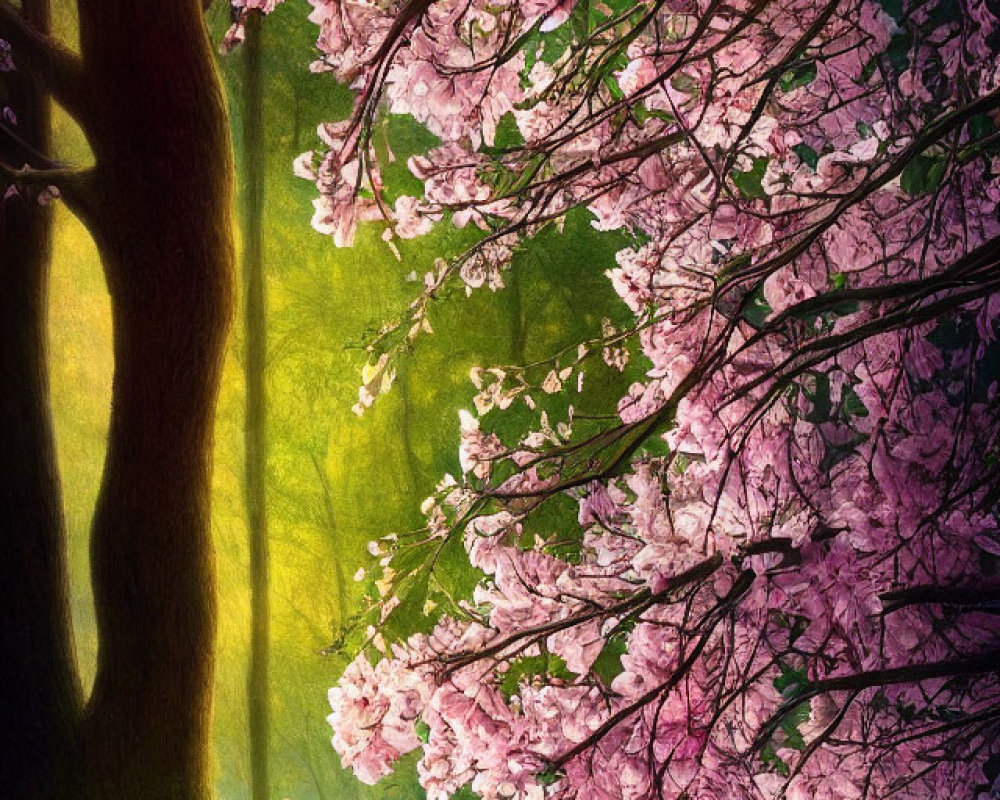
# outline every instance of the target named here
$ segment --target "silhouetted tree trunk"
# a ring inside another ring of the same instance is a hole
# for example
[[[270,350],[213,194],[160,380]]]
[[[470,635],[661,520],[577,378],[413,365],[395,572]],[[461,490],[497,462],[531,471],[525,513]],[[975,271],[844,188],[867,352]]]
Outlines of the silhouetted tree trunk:
[[[92,533],[92,568],[99,637],[98,667],[83,740],[90,797],[199,798],[209,795],[207,762],[215,622],[214,573],[209,520],[210,449],[213,417],[231,301],[231,157],[223,99],[198,0],[165,0],[152,9],[133,0],[79,0],[82,51],[89,90],[101,100],[87,109],[87,125],[96,158],[94,233],[105,267],[113,307],[115,371],[108,455]]]
[[[91,567],[99,642],[95,685],[78,732],[78,771],[85,788],[72,797],[192,800],[210,796],[208,758],[215,617],[214,572],[209,526],[210,449],[214,409],[231,306],[232,258],[230,215],[232,165],[225,109],[199,0],[163,0],[153,8],[133,0],[78,0],[82,57],[59,48],[4,0],[0,4],[0,35],[12,42],[20,66],[42,78],[49,92],[82,124],[97,160],[93,169],[78,174],[59,169],[22,176],[22,181],[58,185],[67,202],[90,228],[101,255],[112,302],[115,370],[107,457],[91,535]],[[65,592],[64,575],[58,575],[61,585],[48,587],[35,603],[43,611]],[[38,719],[39,726],[62,719],[52,714]],[[50,542],[42,560],[57,558]]]
[[[50,414],[45,332],[50,244],[51,210],[36,203],[37,191],[28,190],[0,204],[0,392],[0,665],[0,793],[13,799],[46,797],[63,780],[81,702],[75,668],[70,626],[65,540]],[[17,166],[49,167],[50,106],[46,91],[34,75],[23,69],[4,75],[9,104],[17,116],[17,127],[5,123],[1,136],[4,160]],[[43,35],[49,28],[48,0],[24,0],[22,11],[25,20]]]

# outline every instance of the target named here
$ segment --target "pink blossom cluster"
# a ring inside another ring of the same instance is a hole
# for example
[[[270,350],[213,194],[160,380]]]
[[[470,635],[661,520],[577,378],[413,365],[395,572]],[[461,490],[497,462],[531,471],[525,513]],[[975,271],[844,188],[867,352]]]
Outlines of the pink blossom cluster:
[[[467,784],[483,798],[783,798],[988,797],[998,794],[1000,525],[997,517],[1000,201],[1000,19],[986,2],[881,4],[867,0],[607,4],[595,13],[570,4],[442,3],[428,4],[326,3],[316,7],[325,66],[355,83],[361,111],[327,150],[306,158],[341,244],[363,215],[395,217],[397,235],[420,235],[443,218],[484,229],[483,245],[453,267],[469,288],[500,279],[518,242],[577,207],[587,207],[598,230],[630,230],[641,242],[619,252],[609,280],[636,317],[635,335],[650,368],[619,402],[617,425],[586,438],[570,419],[506,443],[463,414],[460,483],[451,478],[425,506],[432,542],[462,536],[469,565],[485,576],[468,600],[452,602],[432,633],[382,647],[375,668],[362,653],[331,695],[336,748],[366,781],[387,773],[398,755],[420,748],[419,777],[430,798],[445,798]],[[443,141],[409,166],[426,187],[423,198],[399,198],[390,214],[362,124],[384,94],[392,111],[413,114]],[[475,373],[479,414],[503,414],[522,398],[533,410],[532,388],[497,369]],[[589,355],[621,345],[612,329],[548,374],[541,391],[558,392]],[[531,524],[535,510],[559,495],[579,503],[576,524],[539,532]],[[378,672],[378,712],[366,717],[357,706]],[[519,136],[498,145],[496,133],[508,113]],[[403,706],[416,734],[398,734]],[[428,284],[436,290],[450,273],[442,266]],[[652,440],[669,454],[642,454]]]
[[[233,21],[223,38],[219,50],[224,54],[228,54],[237,48],[244,42],[246,34],[245,25],[247,14],[253,11],[257,11],[264,15],[270,14],[284,0],[230,0],[231,13]]]
[[[512,39],[537,25],[546,31],[563,23],[574,3],[563,0],[538,0],[529,3],[497,2],[410,2],[373,3],[368,0],[311,0],[314,9],[309,18],[321,28],[317,43],[321,57],[311,65],[315,72],[329,71],[359,91],[361,105],[385,98],[392,113],[412,115],[445,143],[426,158],[412,159],[411,170],[426,183],[426,202],[419,204],[408,198],[397,199],[395,214],[380,206],[382,215],[399,221],[393,230],[404,239],[425,233],[445,208],[456,210],[452,220],[461,227],[472,219],[485,228],[482,217],[504,212],[505,202],[489,203],[491,191],[476,175],[482,161],[473,155],[483,145],[494,145],[498,122],[526,98],[520,81],[525,57],[516,52],[504,57]],[[313,222],[319,232],[332,233],[338,246],[351,244],[358,219],[344,208],[360,198],[361,176],[344,174],[344,165],[367,161],[367,135],[354,120],[348,137],[305,159],[319,161],[316,170],[296,172],[302,177],[315,181],[329,213]],[[404,47],[394,37],[407,39]]]
[[[5,39],[0,39],[0,72],[7,72],[15,70],[16,68],[12,55],[12,49],[9,43]]]

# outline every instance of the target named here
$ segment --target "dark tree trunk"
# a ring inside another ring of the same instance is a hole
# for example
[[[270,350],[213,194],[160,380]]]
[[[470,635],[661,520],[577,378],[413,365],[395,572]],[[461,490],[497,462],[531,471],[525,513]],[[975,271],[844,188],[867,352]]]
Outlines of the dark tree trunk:
[[[199,0],[164,0],[152,6],[132,0],[78,0],[87,106],[85,124],[96,158],[91,225],[104,265],[113,308],[115,371],[107,459],[92,532],[91,561],[99,641],[97,674],[81,735],[88,798],[191,800],[210,796],[208,761],[215,620],[214,573],[209,514],[210,452],[214,409],[231,306],[232,257],[230,215],[232,166],[225,109]]]
[[[262,17],[260,12],[252,11],[247,15],[243,51],[243,175],[242,208],[245,341],[244,363],[245,385],[245,498],[250,550],[251,647],[247,686],[249,744],[251,764],[251,797],[255,800],[267,800],[270,796],[269,765],[269,558],[266,485],[267,457],[267,407],[266,384],[267,338],[266,299],[263,254],[263,224],[265,153],[263,140]]]
[[[6,199],[0,208],[0,391],[0,662],[0,789],[5,798],[33,800],[54,794],[63,780],[81,702],[76,676],[70,624],[64,530],[49,408],[45,331],[51,219],[50,209],[39,206],[32,195]],[[18,113],[17,138],[41,158],[50,150],[50,110],[46,92],[26,69],[4,75],[11,107]],[[21,13],[37,31],[48,31],[48,0],[24,0]],[[36,160],[30,151],[5,141],[5,159],[20,164]]]
[[[511,364],[522,366],[525,362],[527,338],[527,328],[523,304],[522,284],[525,277],[517,270],[511,269],[505,277],[508,301],[507,310],[509,322],[509,343],[508,357]]]

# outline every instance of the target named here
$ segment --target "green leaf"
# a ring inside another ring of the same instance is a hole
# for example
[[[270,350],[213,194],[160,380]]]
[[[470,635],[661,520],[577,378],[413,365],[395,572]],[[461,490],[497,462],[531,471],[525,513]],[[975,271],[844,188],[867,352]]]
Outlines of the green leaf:
[[[813,374],[815,384],[812,390],[803,385],[803,393],[813,403],[813,408],[802,417],[806,422],[821,423],[828,421],[831,417],[832,408],[831,389],[829,376],[823,373]]]
[[[430,727],[422,718],[418,717],[415,722],[414,727],[416,735],[421,742],[426,743],[429,741],[430,735]]]
[[[868,417],[869,411],[853,387],[846,386],[842,389],[840,406],[841,414],[847,419],[854,417]]]
[[[789,644],[793,645],[798,638],[808,629],[810,622],[808,618],[800,615],[796,615],[789,631]]]
[[[617,636],[610,639],[606,644],[592,666],[593,672],[599,676],[606,686],[610,686],[613,680],[625,670],[620,659],[627,650],[627,642],[625,636]]]
[[[900,176],[900,184],[903,191],[911,196],[918,196],[932,192],[937,189],[940,184],[944,174],[947,162],[944,156],[937,155],[933,156],[921,154],[913,158],[906,166]]]
[[[673,88],[679,92],[690,95],[700,93],[700,84],[698,80],[682,72],[678,72],[671,79],[671,84]]]
[[[583,532],[577,522],[579,510],[577,501],[566,494],[561,493],[548,498],[523,520],[521,543],[524,548],[532,547],[536,536],[547,543],[553,541],[553,545],[546,545],[545,551],[568,561],[576,563],[580,561],[580,550],[583,539]]]
[[[500,118],[497,125],[494,145],[492,149],[497,150],[504,150],[523,146],[525,142],[517,125],[515,116],[512,112],[508,112]],[[487,152],[487,147],[482,149]]]
[[[809,682],[807,672],[803,669],[798,669],[791,667],[786,663],[782,663],[782,671],[773,681],[774,688],[786,696],[786,690],[789,690],[789,696],[801,687],[807,686]]]
[[[902,18],[903,12],[903,5],[902,0],[877,0],[877,1],[884,11],[891,17],[898,22]]]
[[[400,599],[400,603],[392,609],[378,627],[379,631],[391,642],[402,641],[415,632],[427,632],[433,627],[434,621],[432,617],[424,613],[424,608],[428,595],[430,573],[429,569],[422,569],[400,584],[396,592]]]
[[[575,37],[578,41],[586,38],[590,32],[591,20],[591,3],[587,0],[583,0],[575,5],[572,12],[569,20],[562,25],[571,27]]]
[[[794,151],[801,161],[815,171],[818,165],[819,155],[812,147],[803,143],[792,146],[793,153]]]
[[[625,97],[625,94],[619,85],[617,78],[613,75],[609,75],[603,79],[603,83],[607,89],[612,100],[617,101]]]
[[[561,780],[564,776],[562,772],[554,769],[548,769],[541,772],[536,775],[538,782],[541,786],[549,786]]]
[[[450,800],[479,800],[480,796],[471,789],[471,784],[467,784],[451,795]]]
[[[577,676],[568,670],[565,662],[561,657],[549,654],[544,655],[523,657],[511,662],[500,683],[500,689],[506,701],[517,694],[522,683],[526,682],[535,677],[553,677],[568,681],[573,680]]]
[[[390,559],[389,566],[396,574],[396,579],[400,580],[423,567],[432,551],[431,546],[425,545],[399,546],[392,550]]]
[[[980,114],[971,118],[967,124],[967,128],[970,141],[978,141],[988,137],[994,133],[996,128],[992,120],[984,114]]]
[[[765,193],[762,187],[762,182],[769,160],[766,156],[753,159],[753,164],[750,170],[746,171],[733,170],[730,174],[733,185],[744,199],[757,199],[765,197]]]
[[[806,722],[810,714],[810,704],[806,700],[794,706],[782,719],[780,727],[785,736],[784,746],[800,749],[804,748],[805,742],[797,727]],[[783,662],[781,674],[772,682],[774,686],[786,699],[796,697],[809,683],[806,670],[794,668]]]
[[[809,63],[801,65],[785,72],[781,77],[779,81],[779,86],[782,91],[787,92],[809,84],[816,78],[817,72],[815,62],[811,61]]]
[[[901,72],[905,71],[909,67],[910,61],[909,54],[913,44],[913,36],[912,32],[907,30],[899,33],[892,37],[889,46],[885,52],[884,56],[894,71]]]
[[[664,439],[662,435],[653,435],[648,438],[638,450],[639,453],[652,457],[665,457],[670,455],[671,451],[670,447]]]
[[[742,314],[742,318],[752,326],[759,329],[773,312],[772,308],[764,297],[763,292],[763,288],[761,285],[753,294],[744,307]]]
[[[857,301],[845,301],[835,304],[829,307],[826,312],[826,316],[830,318],[848,316],[855,313],[859,310],[860,306]]]
[[[767,744],[761,751],[761,758],[762,762],[774,771],[784,777],[790,776],[790,767],[781,758],[777,756],[776,749],[772,744]]]
[[[807,701],[799,704],[786,715],[781,724],[781,728],[784,733],[786,738],[784,744],[785,746],[801,750],[806,746],[804,740],[797,727],[808,720],[810,713],[810,705]]]
[[[474,589],[485,577],[485,573],[471,565],[463,543],[461,532],[456,532],[442,545],[434,566],[434,580],[448,595],[456,601],[471,599]]]
[[[867,434],[856,432],[846,442],[834,444],[825,439],[825,451],[824,456],[819,466],[820,471],[828,472],[834,467],[856,453],[856,446],[864,442],[869,438]]]

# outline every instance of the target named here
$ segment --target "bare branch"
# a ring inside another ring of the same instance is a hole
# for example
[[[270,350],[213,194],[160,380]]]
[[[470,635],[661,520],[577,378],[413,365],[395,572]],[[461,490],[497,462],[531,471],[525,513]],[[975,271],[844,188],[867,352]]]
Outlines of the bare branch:
[[[66,205],[88,226],[93,219],[95,208],[93,186],[93,169],[83,169],[54,165],[50,168],[38,169],[29,167],[15,168],[0,162],[0,183],[12,184],[39,189],[55,187]]]
[[[915,586],[883,593],[879,596],[883,604],[883,613],[888,614],[912,605],[937,604],[970,611],[987,611],[1000,612],[1000,585],[993,584],[985,586],[954,587],[940,586]]]
[[[0,119],[0,144],[4,145],[0,149],[0,153],[9,160],[13,157],[16,163],[38,170],[46,170],[58,167],[51,159],[28,142],[15,130],[4,121]]]

